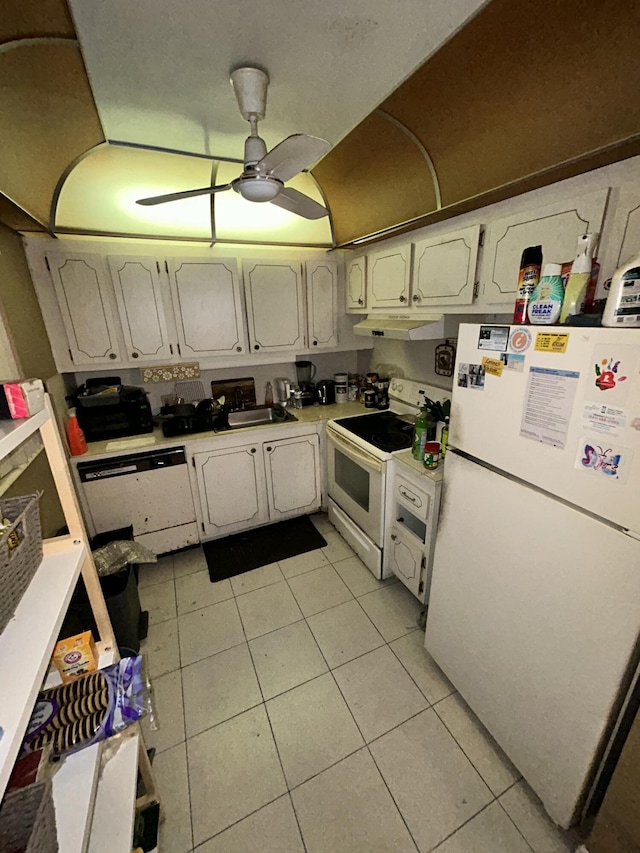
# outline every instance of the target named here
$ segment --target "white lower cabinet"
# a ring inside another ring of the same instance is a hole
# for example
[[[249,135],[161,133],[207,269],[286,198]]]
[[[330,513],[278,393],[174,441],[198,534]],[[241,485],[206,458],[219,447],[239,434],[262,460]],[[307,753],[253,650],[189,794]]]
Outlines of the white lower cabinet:
[[[275,521],[279,519],[314,511],[319,507],[321,496],[319,473],[319,442],[317,434],[291,439],[285,439],[264,445],[266,479],[270,521]]]
[[[201,513],[201,539],[216,538],[286,518],[309,513],[319,509],[321,502],[321,484],[319,460],[319,442],[317,432],[269,441],[255,439],[250,443],[245,440],[241,445],[227,446],[195,453],[193,459],[197,482]]]
[[[389,477],[386,502],[386,518],[383,563],[384,576],[393,573],[423,604],[428,602],[433,554],[437,528],[442,477],[442,469],[428,473],[421,464],[412,459],[408,450],[403,461],[394,459],[389,468]]]

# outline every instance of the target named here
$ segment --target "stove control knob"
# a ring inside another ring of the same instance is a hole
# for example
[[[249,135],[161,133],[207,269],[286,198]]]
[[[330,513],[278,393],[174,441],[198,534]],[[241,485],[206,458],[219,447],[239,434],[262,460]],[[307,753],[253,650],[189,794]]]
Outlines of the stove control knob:
[[[397,383],[399,384],[396,384],[394,390],[396,390],[401,393],[403,390],[403,386],[401,383]]]

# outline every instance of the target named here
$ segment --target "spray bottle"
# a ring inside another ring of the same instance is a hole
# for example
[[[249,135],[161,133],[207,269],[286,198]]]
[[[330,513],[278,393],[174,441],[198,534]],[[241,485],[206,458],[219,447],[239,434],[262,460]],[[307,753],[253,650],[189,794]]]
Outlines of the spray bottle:
[[[583,313],[587,287],[591,273],[593,254],[596,248],[599,234],[595,233],[581,235],[578,239],[577,251],[566,286],[564,298],[560,315],[560,323],[565,323],[570,316]]]
[[[526,324],[528,305],[532,294],[539,281],[542,262],[542,246],[527,247],[522,254],[518,278],[518,285],[513,320],[513,324]]]

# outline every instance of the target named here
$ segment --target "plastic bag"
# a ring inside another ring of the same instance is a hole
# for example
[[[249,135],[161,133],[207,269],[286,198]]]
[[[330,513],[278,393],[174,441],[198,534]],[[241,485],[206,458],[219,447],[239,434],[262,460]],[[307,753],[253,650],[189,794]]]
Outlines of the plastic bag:
[[[119,572],[131,563],[157,563],[157,556],[151,551],[137,542],[129,540],[116,540],[96,550],[92,554],[97,571],[100,576],[107,576]]]
[[[23,748],[25,752],[36,751],[49,743],[55,756],[72,752],[103,740],[121,731],[141,718],[150,708],[150,693],[148,683],[143,672],[142,656],[123,658],[120,662],[70,682],[46,690],[41,693],[28,725]]]

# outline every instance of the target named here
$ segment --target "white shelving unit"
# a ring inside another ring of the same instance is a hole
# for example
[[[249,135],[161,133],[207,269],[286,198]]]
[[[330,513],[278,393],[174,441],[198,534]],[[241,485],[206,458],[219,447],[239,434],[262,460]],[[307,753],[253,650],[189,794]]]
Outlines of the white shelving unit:
[[[4,794],[38,693],[48,672],[52,652],[78,578],[82,575],[97,626],[101,667],[117,659],[117,647],[74,490],[64,450],[49,401],[46,396],[45,409],[27,420],[0,421],[0,459],[5,458],[38,430],[48,459],[70,534],[43,542],[44,557],[12,619],[0,638],[0,722],[3,732],[0,742],[0,800]],[[112,853],[131,853],[139,756],[144,753],[142,773],[151,778],[138,725],[122,735],[69,756],[62,761],[53,778],[53,791],[60,850],[69,853],[108,850]]]

